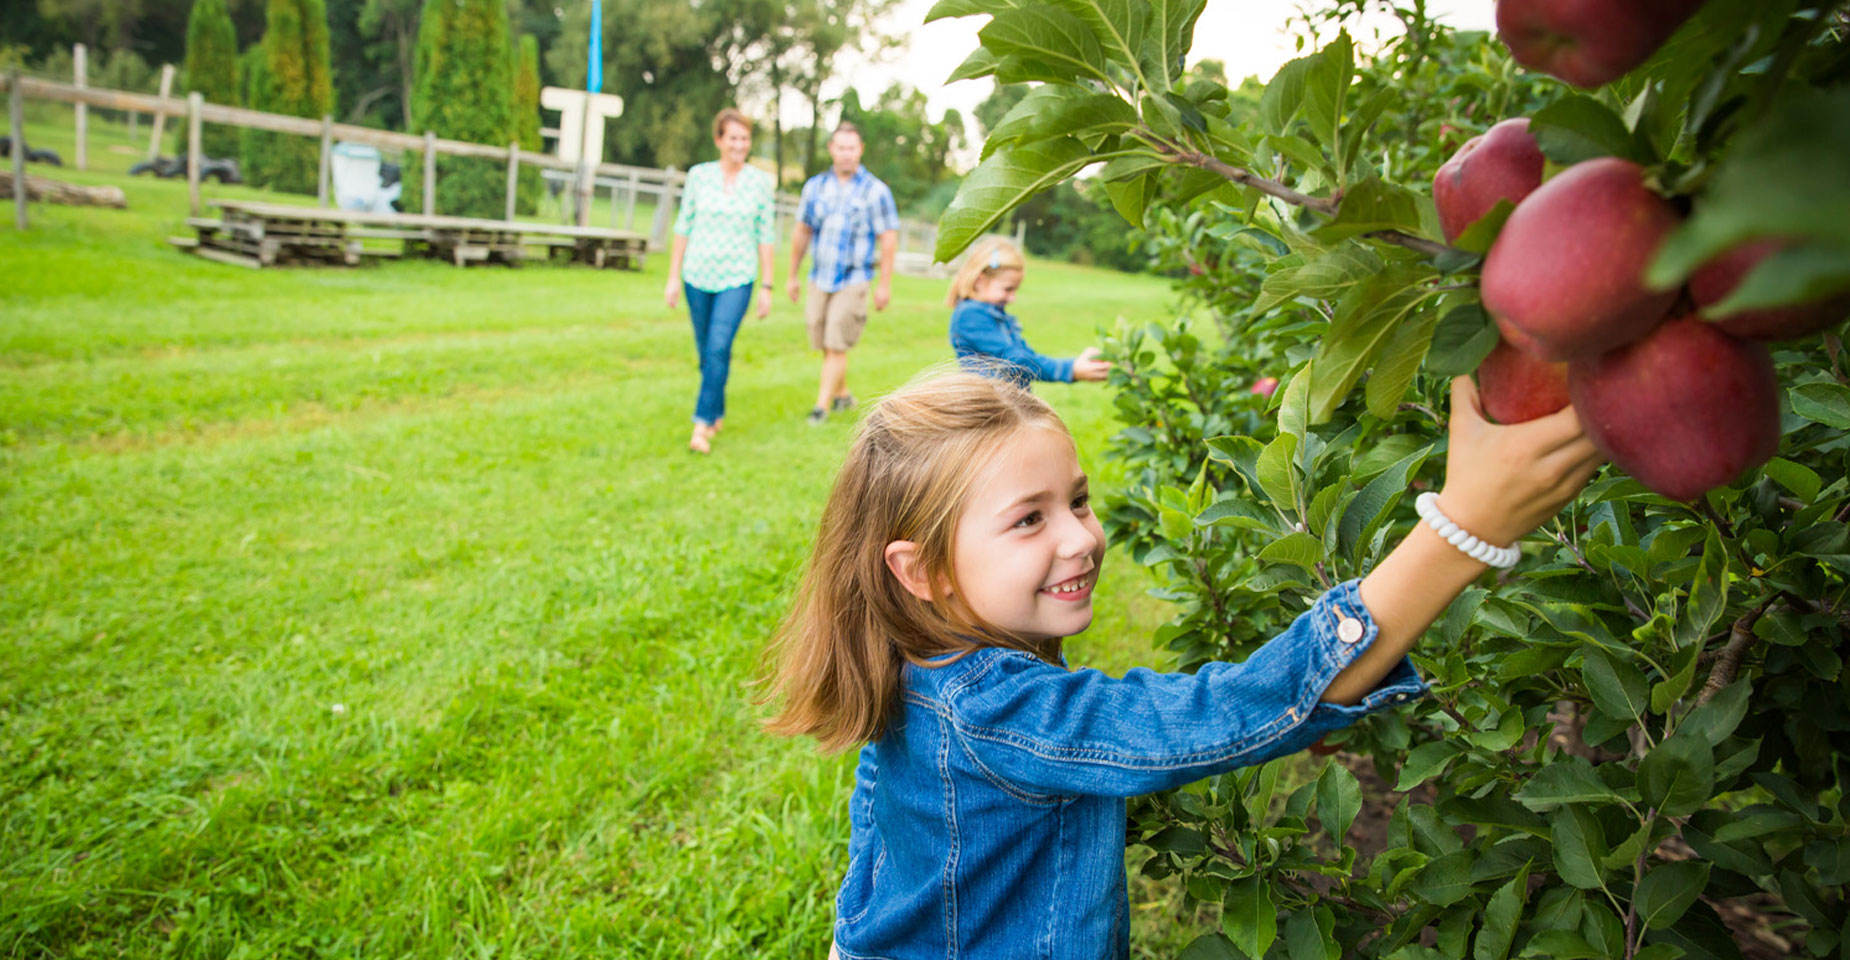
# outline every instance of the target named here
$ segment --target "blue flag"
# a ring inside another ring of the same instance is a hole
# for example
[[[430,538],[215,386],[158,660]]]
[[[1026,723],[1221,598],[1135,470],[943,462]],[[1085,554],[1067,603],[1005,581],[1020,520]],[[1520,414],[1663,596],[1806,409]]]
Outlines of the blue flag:
[[[603,75],[601,51],[601,0],[592,0],[592,9],[589,33],[587,91],[593,93],[601,92]]]

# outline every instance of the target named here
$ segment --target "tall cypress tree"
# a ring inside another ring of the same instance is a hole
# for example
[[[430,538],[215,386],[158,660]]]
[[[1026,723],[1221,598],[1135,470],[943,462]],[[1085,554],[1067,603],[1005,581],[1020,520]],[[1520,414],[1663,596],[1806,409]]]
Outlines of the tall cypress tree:
[[[538,151],[542,148],[540,103],[539,47],[537,37],[524,33],[519,40],[515,82],[516,137],[523,151]],[[541,187],[541,176],[538,168],[524,164],[519,176],[517,192],[517,208],[520,213],[531,214],[536,211]]]
[[[489,144],[506,144],[516,139],[514,57],[504,0],[426,0],[421,16],[412,99],[412,134],[433,131],[440,137]],[[437,214],[499,218],[503,214],[505,193],[504,167],[486,159],[438,157],[436,194]],[[422,203],[422,163],[408,165],[405,193],[407,205]]]
[[[188,20],[184,66],[188,91],[198,91],[209,102],[237,106],[240,102],[237,93],[237,44],[235,31],[224,0],[195,0]],[[214,124],[204,126],[202,132],[202,150],[209,157],[235,157],[238,151],[238,133],[236,129]]]
[[[324,0],[268,0],[266,7],[266,31],[261,44],[261,67],[250,71],[250,106],[263,111],[318,119],[334,110],[329,53],[329,34]],[[319,142],[314,138],[291,134],[277,134],[246,129],[242,136],[246,180],[280,190],[315,192],[319,168]]]

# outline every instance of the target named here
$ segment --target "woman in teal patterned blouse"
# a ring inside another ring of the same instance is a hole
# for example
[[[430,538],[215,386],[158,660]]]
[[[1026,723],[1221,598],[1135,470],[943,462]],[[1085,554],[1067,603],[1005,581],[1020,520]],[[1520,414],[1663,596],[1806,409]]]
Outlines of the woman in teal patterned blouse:
[[[676,224],[664,297],[670,309],[685,292],[691,317],[701,373],[689,449],[699,453],[710,453],[711,438],[723,422],[732,344],[752,296],[755,276],[764,277],[757,313],[761,320],[769,315],[772,295],[772,259],[775,240],[774,200],[775,186],[770,174],[745,164],[751,148],[751,122],[736,109],[728,108],[717,114],[712,128],[721,159],[693,166],[688,172]]]

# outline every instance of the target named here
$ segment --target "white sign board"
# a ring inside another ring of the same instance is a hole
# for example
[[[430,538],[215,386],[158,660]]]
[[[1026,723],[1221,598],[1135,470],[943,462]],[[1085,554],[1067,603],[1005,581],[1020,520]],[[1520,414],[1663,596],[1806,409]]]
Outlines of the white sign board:
[[[580,161],[581,144],[590,155],[589,160],[594,165],[602,162],[605,119],[620,117],[623,107],[622,97],[609,94],[591,94],[586,91],[545,86],[541,92],[540,104],[544,108],[561,112],[556,154],[560,159],[576,163]],[[587,96],[591,99],[587,110]]]

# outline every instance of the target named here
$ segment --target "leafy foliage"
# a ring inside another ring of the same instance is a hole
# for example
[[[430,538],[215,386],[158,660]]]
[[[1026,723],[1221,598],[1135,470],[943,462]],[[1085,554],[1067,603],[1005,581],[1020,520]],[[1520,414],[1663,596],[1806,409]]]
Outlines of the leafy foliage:
[[[237,105],[237,45],[235,32],[224,0],[195,0],[188,23],[185,73],[187,88],[201,93],[208,102]],[[236,130],[218,125],[205,125],[201,133],[202,151],[210,157],[233,157],[237,155],[238,138]]]
[[[537,37],[522,35],[517,46],[514,97],[515,122],[518,141],[523,151],[539,152],[542,147],[540,107],[539,47]],[[542,186],[539,169],[522,163],[517,186],[517,212],[530,215],[536,210]]]
[[[334,110],[327,17],[323,0],[267,0],[266,29],[251,69],[246,73],[247,104],[261,111],[320,119]],[[246,129],[241,131],[242,172],[247,182],[293,192],[314,193],[319,173],[319,144],[311,138]]]
[[[1468,135],[1525,114],[1554,165],[1610,154],[1634,158],[1695,212],[1654,264],[1654,279],[1673,286],[1706,257],[1744,238],[1776,233],[1804,240],[1804,255],[1771,258],[1741,293],[1758,303],[1788,303],[1849,287],[1850,99],[1841,84],[1847,54],[1841,10],[1714,0],[1642,67],[1603,90],[1581,94],[1514,66],[1493,38],[1434,25],[1421,4],[1389,9],[1407,32],[1372,55],[1359,54],[1343,25],[1373,2],[1345,2],[1306,17],[1318,42],[1260,88],[1175,74],[1198,5],[1164,0],[941,1],[933,16],[993,15],[959,74],[1035,83],[988,136],[982,164],[943,218],[939,256],[947,256],[1031,197],[1088,170],[1179,283],[1184,319],[1117,326],[1108,337],[1128,489],[1107,507],[1107,532],[1159,575],[1159,593],[1181,612],[1154,637],[1189,669],[1211,659],[1239,659],[1280,630],[1329,585],[1363,574],[1412,523],[1411,491],[1440,485],[1446,380],[1474,369],[1499,336],[1478,304],[1474,274],[1502,219],[1491,214],[1450,247],[1443,245],[1427,189],[1438,166]],[[1692,505],[1665,500],[1617,472],[1596,480],[1560,518],[1526,542],[1519,574],[1473,585],[1431,630],[1413,657],[1433,695],[1328,738],[1350,758],[1293,787],[1289,759],[1144,800],[1134,808],[1133,841],[1156,851],[1144,873],[1177,879],[1192,902],[1220,904],[1220,930],[1202,932],[1187,957],[1739,957],[1716,906],[1749,897],[1795,954],[1827,956],[1845,949],[1846,712],[1841,695],[1850,509],[1850,396],[1835,335],[1774,350],[1784,391],[1780,456]],[[1350,769],[1368,762],[1403,798],[1388,816],[1384,849],[1367,856],[1348,831],[1366,797]],[[1285,381],[1274,395],[1249,390],[1260,376]]]
[[[421,19],[412,102],[412,130],[433,131],[440,137],[487,144],[505,144],[516,139],[514,72],[516,59],[510,40],[509,24],[504,4],[498,0],[427,0]],[[436,211],[445,215],[499,218],[505,209],[505,165],[487,159],[439,156],[436,163]],[[407,164],[404,195],[407,210],[422,203],[422,163]]]

